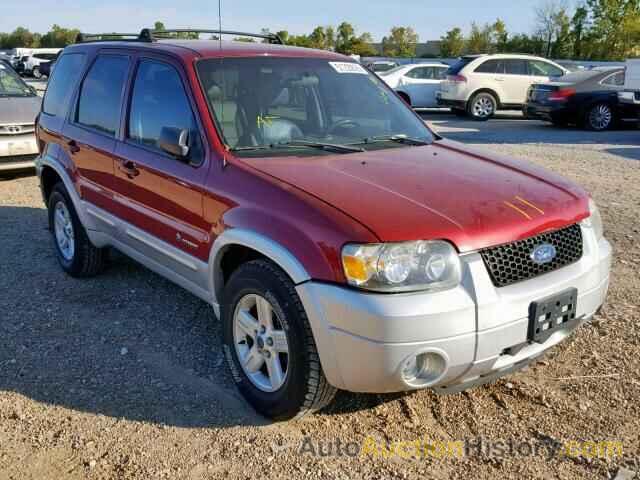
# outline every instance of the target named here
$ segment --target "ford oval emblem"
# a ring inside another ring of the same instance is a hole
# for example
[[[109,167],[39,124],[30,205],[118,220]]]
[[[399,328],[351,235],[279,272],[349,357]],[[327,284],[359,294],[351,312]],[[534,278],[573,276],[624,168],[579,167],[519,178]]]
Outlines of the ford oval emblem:
[[[534,248],[530,255],[531,260],[535,263],[540,265],[549,263],[553,261],[556,257],[557,253],[556,246],[549,244],[542,244]]]

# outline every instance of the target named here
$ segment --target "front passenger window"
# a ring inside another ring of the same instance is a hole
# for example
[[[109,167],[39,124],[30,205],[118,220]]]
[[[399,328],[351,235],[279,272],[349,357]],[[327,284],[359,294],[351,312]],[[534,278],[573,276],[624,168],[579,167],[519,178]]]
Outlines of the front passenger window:
[[[142,60],[139,65],[136,75],[131,102],[128,125],[128,138],[134,142],[161,151],[158,143],[163,127],[172,127],[188,131],[189,135],[190,159],[196,161],[201,154],[201,150],[198,131],[187,95],[180,77],[174,67],[164,63],[148,60]]]

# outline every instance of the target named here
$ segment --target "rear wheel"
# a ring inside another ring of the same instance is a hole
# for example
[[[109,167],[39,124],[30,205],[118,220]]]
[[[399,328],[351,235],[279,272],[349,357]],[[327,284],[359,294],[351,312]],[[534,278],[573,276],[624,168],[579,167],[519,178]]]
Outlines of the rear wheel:
[[[605,103],[595,104],[587,113],[585,120],[586,127],[595,131],[602,131],[610,129],[614,124],[614,113],[612,107]]]
[[[225,288],[222,315],[225,355],[234,380],[247,401],[260,413],[276,420],[286,420],[300,417],[325,407],[333,398],[337,390],[328,383],[323,373],[313,335],[306,314],[292,282],[283,271],[267,260],[254,260],[244,264],[234,272]]]
[[[495,97],[491,93],[485,92],[482,92],[475,94],[468,104],[467,112],[474,120],[485,121],[492,117],[496,112],[498,103]]]
[[[33,70],[32,71],[32,75],[37,79],[43,78],[42,77],[42,75],[38,66],[34,66]]]
[[[76,277],[88,277],[96,275],[103,270],[108,254],[108,250],[104,248],[97,248],[91,243],[63,184],[60,182],[53,187],[52,192],[48,200],[49,225],[52,232],[57,259],[62,268],[70,275]]]

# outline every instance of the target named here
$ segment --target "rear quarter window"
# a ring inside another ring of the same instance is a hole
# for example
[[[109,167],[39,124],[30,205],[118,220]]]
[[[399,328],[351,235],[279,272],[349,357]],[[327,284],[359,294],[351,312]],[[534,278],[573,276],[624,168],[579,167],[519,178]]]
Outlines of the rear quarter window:
[[[129,67],[129,57],[110,54],[108,55],[99,55],[91,67],[82,84],[75,117],[76,123],[99,131],[108,135],[114,136],[119,126],[123,90]]]
[[[463,57],[456,62],[452,65],[451,65],[447,71],[447,75],[455,75],[459,74],[462,69],[467,65],[475,59],[471,58],[467,58]]]
[[[43,103],[43,112],[50,115],[59,116],[63,116],[66,114],[70,95],[80,76],[86,60],[85,53],[71,53],[62,55],[56,64],[56,67],[48,84]]]

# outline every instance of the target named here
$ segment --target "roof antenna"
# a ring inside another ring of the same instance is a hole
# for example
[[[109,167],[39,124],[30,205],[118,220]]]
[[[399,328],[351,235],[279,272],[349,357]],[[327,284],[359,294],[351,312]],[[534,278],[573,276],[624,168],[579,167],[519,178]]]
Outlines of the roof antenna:
[[[220,70],[222,74],[222,92],[220,104],[221,112],[222,119],[224,119],[224,107],[226,91],[225,76],[223,65],[222,48],[222,18],[221,14],[222,8],[222,0],[218,0],[219,31],[218,35],[220,58]],[[227,166],[226,152],[226,148],[223,154],[223,168]]]

